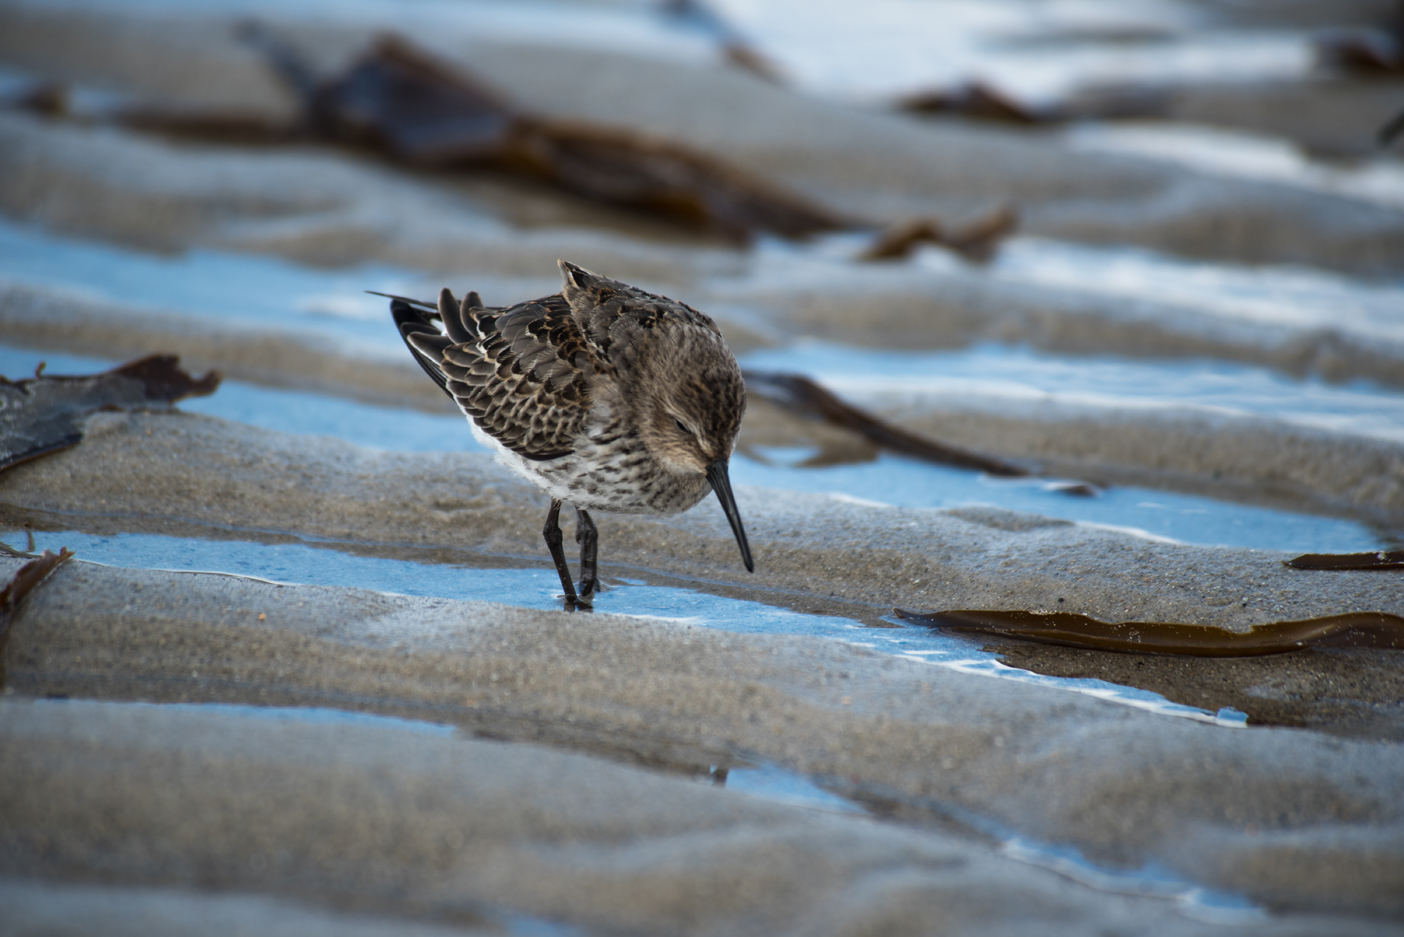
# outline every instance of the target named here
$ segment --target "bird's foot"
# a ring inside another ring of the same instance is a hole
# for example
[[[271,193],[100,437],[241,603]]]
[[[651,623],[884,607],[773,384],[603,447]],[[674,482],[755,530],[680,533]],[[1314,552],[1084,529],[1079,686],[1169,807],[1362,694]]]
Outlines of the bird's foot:
[[[592,596],[588,594],[563,595],[563,610],[569,612],[581,611],[582,612],[589,612],[593,611],[593,605]]]

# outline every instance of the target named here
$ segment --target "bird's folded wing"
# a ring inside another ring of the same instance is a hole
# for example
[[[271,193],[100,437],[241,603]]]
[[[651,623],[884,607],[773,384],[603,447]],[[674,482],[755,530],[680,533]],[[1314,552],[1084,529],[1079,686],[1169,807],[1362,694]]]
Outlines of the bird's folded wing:
[[[573,452],[573,441],[584,428],[591,407],[590,378],[594,372],[595,356],[561,296],[553,296],[500,310],[484,308],[473,316],[474,339],[442,347],[439,367],[445,379],[445,389],[480,428],[509,449],[531,460],[550,460]],[[424,337],[428,340],[410,342],[420,355],[432,355],[446,338]]]

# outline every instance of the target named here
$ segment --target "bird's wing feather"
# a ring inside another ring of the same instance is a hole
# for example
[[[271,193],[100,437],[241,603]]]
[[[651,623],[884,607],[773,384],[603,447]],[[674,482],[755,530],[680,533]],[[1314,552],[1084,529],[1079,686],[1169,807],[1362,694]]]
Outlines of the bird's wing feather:
[[[583,430],[591,407],[590,379],[596,358],[563,298],[556,295],[502,309],[482,307],[475,294],[454,310],[451,297],[441,297],[437,316],[404,304],[392,302],[392,313],[408,346],[421,364],[478,427],[511,450],[530,460],[547,460],[571,453],[575,436]],[[432,319],[446,320],[447,336]]]

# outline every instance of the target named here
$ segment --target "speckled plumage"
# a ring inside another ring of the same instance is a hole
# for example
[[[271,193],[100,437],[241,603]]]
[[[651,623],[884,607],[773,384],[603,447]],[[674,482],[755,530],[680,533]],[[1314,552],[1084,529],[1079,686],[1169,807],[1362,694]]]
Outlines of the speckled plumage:
[[[485,307],[473,292],[459,304],[445,288],[435,305],[393,296],[390,309],[405,341],[423,368],[467,414],[477,436],[497,450],[499,459],[547,492],[554,499],[545,534],[567,591],[567,606],[573,603],[569,579],[551,532],[561,502],[569,502],[582,512],[595,509],[627,513],[668,514],[688,510],[714,489],[727,513],[748,568],[754,568],[725,473],[746,404],[741,372],[713,320],[691,307],[561,262],[565,285],[561,293],[508,307]],[[592,569],[585,579],[593,587]]]

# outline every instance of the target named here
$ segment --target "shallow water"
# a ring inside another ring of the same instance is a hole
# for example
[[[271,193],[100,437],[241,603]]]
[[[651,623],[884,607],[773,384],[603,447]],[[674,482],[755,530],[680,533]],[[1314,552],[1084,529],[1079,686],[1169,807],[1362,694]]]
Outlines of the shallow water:
[[[744,368],[801,372],[859,405],[889,409],[937,405],[959,409],[963,404],[988,409],[992,405],[1020,409],[1042,405],[1135,416],[1182,415],[1215,419],[1256,417],[1343,434],[1404,442],[1404,394],[1363,382],[1331,385],[1318,379],[1292,380],[1272,370],[1206,359],[1132,360],[1110,356],[1058,356],[1024,348],[985,344],[958,351],[909,352],[846,347],[820,341],[802,341],[782,349],[760,350],[743,356]]]
[[[331,436],[365,447],[398,451],[486,451],[467,431],[463,418],[452,415],[439,416],[415,409],[369,406],[326,394],[267,388],[244,382],[225,380],[213,396],[183,400],[179,409],[293,434]],[[56,352],[39,352],[0,345],[0,374],[14,381],[31,376],[37,365],[44,362],[47,375],[84,374],[106,370],[122,362]]]
[[[1172,492],[1130,487],[1111,487],[1090,498],[1068,496],[1059,489],[1057,480],[1033,478],[1001,478],[933,465],[900,456],[882,455],[875,462],[814,468],[796,468],[815,450],[775,448],[762,453],[774,457],[770,465],[741,457],[732,459],[732,483],[830,494],[838,499],[897,508],[910,507],[947,508],[989,506],[1044,515],[1094,527],[1120,531],[1153,540],[1266,550],[1307,551],[1309,545],[1330,544],[1329,552],[1355,552],[1382,548],[1385,542],[1364,526],[1351,521],[1260,508]]]
[[[1070,498],[1048,479],[998,478],[885,454],[873,462],[815,468],[798,466],[814,452],[803,449],[766,448],[758,453],[765,462],[738,453],[732,460],[732,483],[832,495],[838,499],[894,507],[950,508],[983,505],[1041,514],[1154,539],[1187,543],[1304,552],[1352,552],[1378,549],[1385,545],[1378,535],[1354,521],[1260,508],[1172,492],[1116,486],[1092,498]],[[370,406],[322,394],[264,388],[227,380],[213,396],[180,402],[181,409],[289,433],[337,437],[356,444],[394,451],[486,451],[471,436],[462,416],[437,416],[414,410]],[[64,354],[34,352],[0,345],[0,374],[14,379],[32,374],[39,361],[46,361],[48,374],[87,373],[112,367],[116,362]],[[845,352],[816,343],[793,351],[748,356],[745,363],[802,370],[810,352],[818,369],[841,362]],[[856,353],[859,369],[890,361],[900,370],[902,353]],[[1047,378],[1076,382],[1075,368],[1055,359],[1047,362]],[[1000,350],[981,349],[970,352],[978,372],[980,358],[1002,357]],[[960,362],[966,353],[933,356]],[[1011,369],[1017,371],[1021,353],[1012,352]]]
[[[859,278],[879,290],[921,281],[923,271],[961,275],[1067,293],[1070,297],[1089,293],[1149,306],[1160,317],[1168,306],[1220,322],[1225,330],[1240,325],[1296,330],[1343,329],[1366,340],[1404,343],[1404,280],[1368,283],[1304,267],[1258,267],[1183,259],[1136,247],[1085,245],[1024,236],[1008,240],[990,265],[973,269],[943,249],[923,248],[907,264],[860,264],[854,259],[866,242],[863,235],[837,234],[798,244],[763,237],[750,257],[745,277],[720,283],[730,292],[753,290],[782,291]],[[318,332],[330,340],[354,345],[354,354],[394,361],[402,351],[383,299],[365,291],[405,294],[424,290],[425,274],[384,264],[367,264],[347,269],[315,268],[274,257],[205,250],[163,255],[52,233],[38,226],[0,219],[0,281],[59,288],[125,305],[274,329],[293,328]],[[494,305],[538,297],[541,286],[507,281],[497,287],[514,290],[505,296],[485,287],[484,299]],[[1153,363],[1135,363],[1150,368],[1151,387],[1165,383]],[[456,292],[482,284],[454,284]],[[1186,389],[1182,380],[1166,391]]]
[[[218,703],[162,703],[124,702],[115,705],[137,708],[147,707],[164,711],[207,713],[238,718],[277,722],[295,722],[334,726],[363,726],[401,731],[434,737],[451,738],[458,732],[457,726],[347,710],[319,707],[284,707]],[[65,705],[69,700],[44,699],[35,701],[35,705]]]
[[[727,773],[724,786],[731,791],[780,803],[839,813],[860,814],[865,812],[861,807],[828,791],[801,775],[773,766],[730,768]]]
[[[810,91],[877,102],[922,90],[982,80],[1033,105],[1058,100],[1081,87],[1117,83],[1150,85],[1203,80],[1238,81],[1299,77],[1310,68],[1311,54],[1305,35],[1279,30],[1212,30],[1188,6],[1158,2],[1032,4],[1015,0],[945,0],[880,0],[857,5],[838,0],[716,0],[716,6],[793,80]]]
[[[143,534],[98,535],[70,532],[34,532],[35,550],[70,548],[83,560],[117,567],[222,573],[275,582],[359,588],[404,595],[498,602],[548,611],[561,606],[559,579],[552,568],[480,569],[348,554],[331,544],[284,543],[270,544],[233,540],[202,540]],[[869,628],[849,618],[804,614],[781,607],[685,589],[651,585],[640,579],[615,579],[611,588],[596,597],[594,608],[599,612],[653,618],[681,627],[705,627],[737,633],[795,635],[832,640],[934,666],[1063,689],[1147,711],[1230,727],[1245,726],[1247,715],[1233,710],[1209,711],[1170,702],[1157,694],[1096,680],[1053,678],[1009,667],[980,648],[981,640],[958,637],[905,626],[889,615],[884,620],[897,627]],[[9,532],[10,546],[25,547],[25,534]],[[408,639],[425,635],[384,633],[385,640]]]
[[[159,255],[95,241],[61,237],[37,227],[0,219],[0,284],[7,282],[60,288],[86,298],[279,332],[290,327],[315,330],[345,353],[384,361],[399,339],[382,298],[366,294],[366,290],[402,294],[416,277],[381,265],[367,265],[349,270],[316,269],[274,257],[196,250],[177,255]]]
[[[838,232],[802,245],[767,237],[758,243],[750,272],[734,285],[735,290],[813,290],[829,284],[849,289],[854,281],[878,286],[920,283],[921,271],[1039,289],[1070,298],[1089,295],[1126,301],[1129,314],[1140,312],[1166,330],[1176,326],[1168,311],[1178,310],[1198,321],[1215,322],[1228,336],[1241,335],[1246,342],[1263,341],[1262,327],[1283,330],[1346,329],[1350,333],[1393,343],[1404,340],[1404,280],[1397,276],[1369,282],[1303,266],[1232,264],[1179,257],[1135,246],[1082,244],[1023,235],[1006,240],[988,264],[974,268],[950,252],[931,246],[919,247],[907,264],[870,264],[855,260],[868,243],[862,235]],[[1108,129],[1107,138],[1120,131]]]
[[[1076,849],[1040,843],[1023,837],[1009,836],[1001,845],[1000,853],[1016,860],[1048,869],[1081,884],[1098,890],[1122,894],[1160,897],[1175,901],[1180,911],[1187,916],[1204,922],[1226,926],[1260,925],[1272,920],[1267,911],[1237,894],[1204,888],[1155,863],[1133,870],[1109,869],[1090,862]]]

